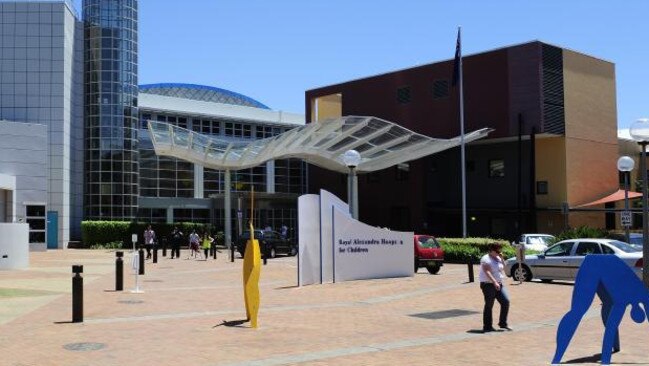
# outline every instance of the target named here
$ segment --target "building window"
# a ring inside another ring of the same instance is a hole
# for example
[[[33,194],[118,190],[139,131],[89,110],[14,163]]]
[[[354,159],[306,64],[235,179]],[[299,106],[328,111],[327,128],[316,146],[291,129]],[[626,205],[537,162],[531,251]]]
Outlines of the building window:
[[[536,182],[536,186],[537,194],[540,195],[547,195],[548,193],[548,182],[546,181],[538,181]]]
[[[411,94],[410,87],[402,87],[397,89],[397,102],[401,104],[405,104],[410,102],[411,100]]]
[[[433,83],[433,99],[440,99],[448,97],[449,93],[449,89],[448,80],[435,80]]]
[[[505,171],[504,160],[490,160],[489,163],[489,177],[492,178],[497,178],[504,177],[505,175]]]
[[[46,216],[45,215],[45,206],[39,205],[32,206],[26,206],[26,222],[29,227],[29,243],[45,243]]]

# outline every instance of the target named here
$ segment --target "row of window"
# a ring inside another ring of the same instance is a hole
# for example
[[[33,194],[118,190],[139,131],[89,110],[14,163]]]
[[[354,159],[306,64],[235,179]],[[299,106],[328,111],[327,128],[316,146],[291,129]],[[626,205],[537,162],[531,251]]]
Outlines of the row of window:
[[[445,98],[449,96],[449,84],[448,80],[434,80],[430,92],[433,99],[440,99]],[[403,86],[396,89],[396,99],[399,104],[406,104],[412,101],[412,92],[410,86]]]
[[[217,135],[222,135],[230,137],[245,138],[249,139],[254,137],[258,139],[270,137],[281,134],[289,129],[287,128],[269,126],[263,126],[210,119],[195,118],[191,118],[159,114],[155,116],[149,113],[142,113],[140,116],[140,127],[144,129],[148,128],[147,124],[149,120],[153,120],[170,123],[179,127],[189,129],[202,134]]]

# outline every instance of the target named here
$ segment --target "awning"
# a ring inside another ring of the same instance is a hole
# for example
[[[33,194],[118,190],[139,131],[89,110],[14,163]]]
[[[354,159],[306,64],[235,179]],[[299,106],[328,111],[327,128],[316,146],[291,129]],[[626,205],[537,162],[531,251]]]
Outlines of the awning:
[[[585,207],[620,201],[624,200],[625,196],[625,191],[620,189],[619,190],[609,195],[594,201],[579,205],[573,207],[576,208]],[[629,199],[641,197],[642,195],[641,193],[629,191],[628,194]]]
[[[256,140],[244,139],[236,141],[226,140],[219,136],[205,135],[163,122],[148,121],[149,131],[156,155],[175,157],[217,170],[238,170],[257,166],[270,160],[289,158],[299,158],[307,162],[330,170],[346,173],[350,171],[343,161],[343,155],[347,150],[354,149],[360,153],[362,159],[356,169],[358,173],[372,172],[417,159],[461,145],[461,137],[446,139],[433,138],[416,133],[394,123],[375,117],[347,116],[338,118],[320,121],[295,128],[274,137]],[[464,134],[464,142],[469,142],[485,137],[493,130],[488,128],[484,128]]]

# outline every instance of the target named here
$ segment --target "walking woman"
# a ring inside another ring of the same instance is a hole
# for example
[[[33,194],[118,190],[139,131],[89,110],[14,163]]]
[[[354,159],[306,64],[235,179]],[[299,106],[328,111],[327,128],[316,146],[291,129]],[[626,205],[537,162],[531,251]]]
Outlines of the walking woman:
[[[488,253],[481,258],[479,275],[480,287],[484,296],[483,323],[483,333],[495,331],[493,327],[492,311],[495,299],[500,303],[499,327],[503,330],[512,330],[508,325],[507,319],[510,301],[509,296],[503,284],[503,279],[505,278],[504,267],[504,261],[501,255],[502,245],[495,243],[489,245],[488,249]]]

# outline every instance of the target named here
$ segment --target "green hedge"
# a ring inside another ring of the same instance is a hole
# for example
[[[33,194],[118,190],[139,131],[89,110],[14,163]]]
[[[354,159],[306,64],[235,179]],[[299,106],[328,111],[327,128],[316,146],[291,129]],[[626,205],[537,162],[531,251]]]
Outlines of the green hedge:
[[[469,262],[477,264],[482,256],[488,252],[488,245],[492,243],[498,243],[502,245],[502,254],[505,259],[515,256],[515,249],[509,242],[500,239],[482,238],[437,238],[444,251],[444,261],[450,263],[467,263]]]
[[[134,233],[138,235],[138,244],[143,244],[144,239],[143,234],[149,224],[144,222],[110,221],[83,221],[81,225],[82,235],[82,248],[89,248],[95,246],[104,246],[110,243],[119,242],[123,242],[125,247],[131,247],[131,237]],[[158,242],[161,243],[162,238],[167,238],[175,226],[178,226],[181,231],[187,236],[194,228],[199,234],[206,230],[210,231],[216,239],[217,243],[222,245],[223,237],[221,233],[216,233],[212,225],[206,224],[184,222],[171,224],[163,223],[156,223],[150,224],[155,232]]]

